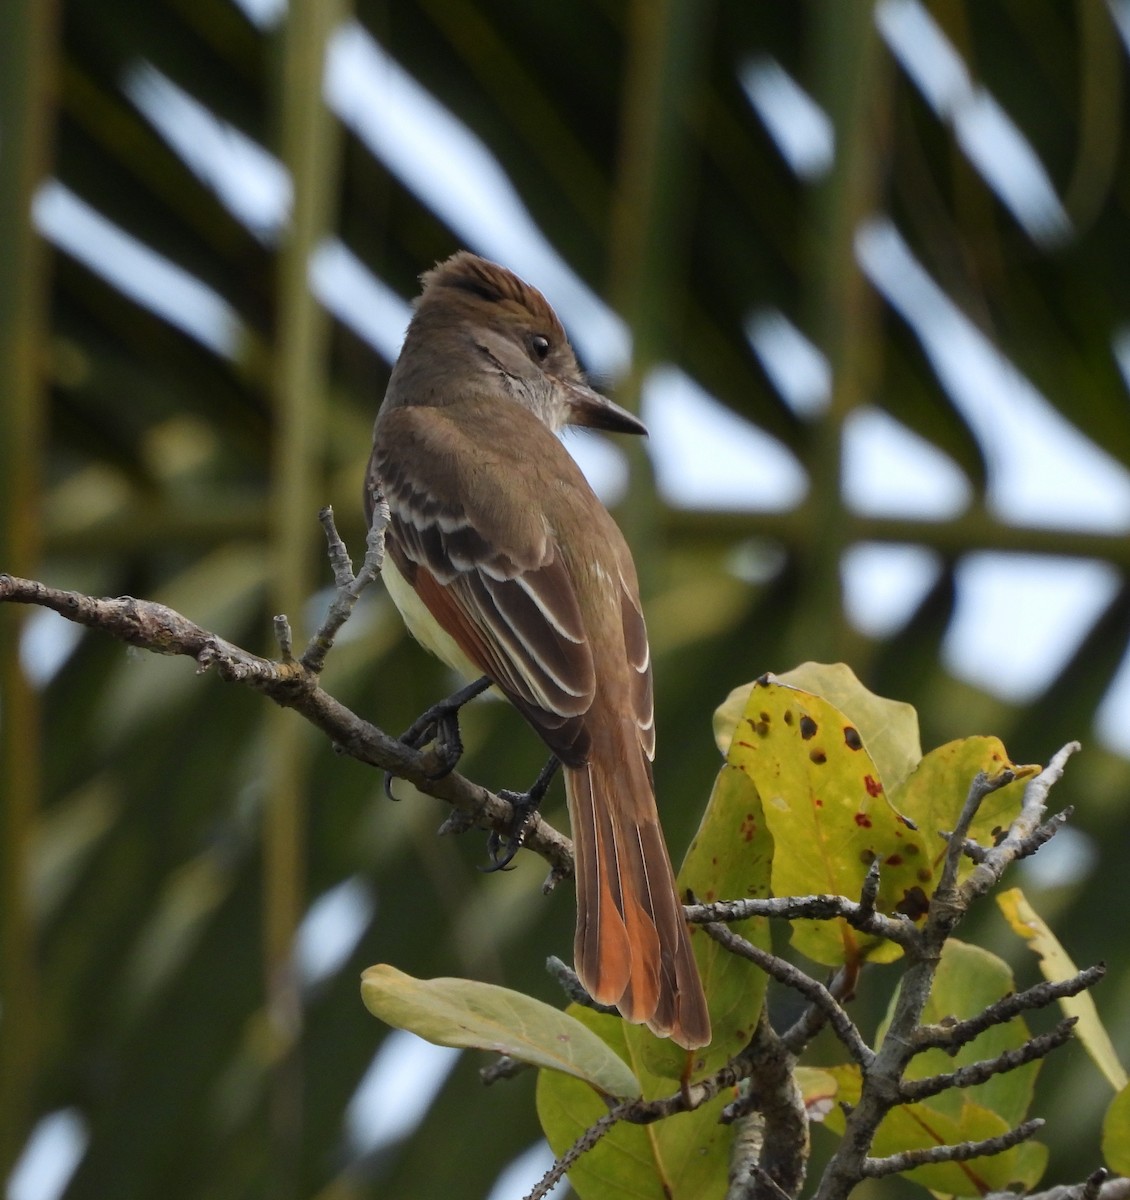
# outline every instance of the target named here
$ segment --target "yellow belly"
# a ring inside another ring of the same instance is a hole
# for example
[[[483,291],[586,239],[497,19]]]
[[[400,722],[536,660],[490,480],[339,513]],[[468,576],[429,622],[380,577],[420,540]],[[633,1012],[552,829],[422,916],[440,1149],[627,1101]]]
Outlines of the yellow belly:
[[[386,556],[382,569],[382,578],[389,595],[400,613],[410,633],[426,649],[470,682],[481,677],[483,673],[469,658],[450,635],[440,626],[414,590],[403,577],[390,556]]]

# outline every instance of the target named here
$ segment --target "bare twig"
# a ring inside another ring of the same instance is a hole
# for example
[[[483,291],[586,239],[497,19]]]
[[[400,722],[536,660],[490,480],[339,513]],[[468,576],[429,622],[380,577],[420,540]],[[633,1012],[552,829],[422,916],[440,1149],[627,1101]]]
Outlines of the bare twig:
[[[985,798],[993,792],[1013,782],[1016,776],[1012,769],[1006,769],[993,776],[980,771],[973,779],[955,829],[948,836],[948,845],[936,892],[943,893],[951,891],[956,883],[958,869],[970,827]]]
[[[921,1166],[950,1162],[967,1161],[976,1158],[999,1154],[1031,1138],[1044,1124],[1043,1120],[1034,1118],[1001,1135],[979,1141],[910,1150],[882,1158],[867,1158],[862,1165],[862,1176],[874,1178],[907,1171]]]
[[[755,898],[694,904],[685,907],[685,917],[690,923],[734,922],[755,917],[763,917],[786,920],[806,919],[825,920],[841,918],[860,931],[885,938],[904,947],[915,944],[918,934],[913,923],[904,916],[890,917],[875,911],[864,903],[851,900],[843,896],[827,894],[796,897]]]
[[[273,623],[276,641],[279,647],[281,661],[285,664],[290,664],[293,660],[293,639],[291,627],[286,614],[278,614],[273,619]]]
[[[1048,1033],[1032,1037],[1016,1048],[1005,1051],[991,1059],[981,1060],[944,1074],[902,1083],[901,1088],[903,1101],[907,1103],[917,1102],[950,1089],[971,1087],[984,1082],[995,1075],[1005,1073],[1045,1056],[1070,1038],[1078,1019],[1071,1017],[1062,1020]]]
[[[799,1055],[808,1044],[827,1024],[827,1013],[819,1004],[810,1004],[790,1028],[781,1034],[781,1040],[793,1054]],[[827,991],[835,1002],[842,1005],[845,997],[849,996],[858,973],[855,969],[844,966],[838,969],[826,987]]]
[[[385,533],[390,518],[388,507],[382,496],[378,498],[367,538],[366,552],[360,570],[354,575],[347,549],[336,528],[332,507],[327,505],[318,513],[325,532],[330,562],[334,577],[336,593],[322,624],[312,637],[302,656],[302,662],[313,673],[320,674],[337,634],[351,614],[361,594],[377,577],[383,564],[385,549]]]
[[[1083,1182],[1069,1185],[1062,1185],[1026,1195],[1023,1200],[1130,1200],[1130,1177],[1120,1176],[1110,1177],[1109,1172],[1100,1168]],[[1016,1193],[1007,1191],[988,1194],[983,1200],[1017,1200]]]
[[[568,1170],[582,1155],[590,1150],[623,1119],[622,1114],[627,1105],[620,1105],[613,1109],[588,1128],[566,1152],[559,1158],[526,1196],[523,1200],[542,1200],[566,1174]]]
[[[592,998],[582,984],[575,971],[557,956],[549,956],[546,961],[546,970],[558,984],[569,1000],[599,1012],[612,1015],[618,1015],[618,1009],[614,1006],[599,1003]]]
[[[824,1014],[832,1028],[855,1062],[866,1070],[874,1062],[875,1054],[868,1046],[846,1012],[826,987],[783,959],[758,948],[722,924],[708,924],[703,927],[711,938],[730,951],[752,962],[780,982],[799,992]]]
[[[914,1033],[915,1051],[942,1047],[952,1053],[990,1027],[1002,1024],[1023,1012],[1042,1008],[1092,987],[1105,976],[1106,966],[1100,963],[1079,972],[1070,979],[1057,982],[1045,981],[1018,993],[1011,993],[990,1005],[975,1017],[945,1025],[920,1026]]]
[[[337,599],[301,658],[287,657],[287,637],[283,635],[283,661],[270,660],[247,651],[204,629],[166,605],[129,597],[97,598],[0,573],[0,602],[32,604],[52,610],[75,623],[94,628],[131,645],[159,654],[186,656],[196,661],[199,672],[213,670],[223,681],[253,687],[281,706],[291,708],[325,733],[341,751],[357,760],[404,778],[421,791],[465,811],[480,828],[506,831],[513,826],[514,815],[511,803],[455,772],[437,779],[434,758],[430,750],[416,751],[355,714],[321,688],[317,678],[325,655],[363,587],[372,579],[379,567],[383,530],[371,537],[364,567]],[[523,844],[547,860],[555,879],[572,874],[572,843],[536,813],[529,821]]]
[[[1006,835],[998,845],[989,850],[983,862],[977,864],[959,889],[967,906],[975,898],[984,894],[996,884],[1011,863],[1033,853],[1057,831],[1069,814],[1058,814],[1045,825],[1044,815],[1050,790],[1060,779],[1070,756],[1081,749],[1079,742],[1070,742],[1060,749],[1041,773],[1030,780],[1025,788],[1020,812],[1011,824]]]

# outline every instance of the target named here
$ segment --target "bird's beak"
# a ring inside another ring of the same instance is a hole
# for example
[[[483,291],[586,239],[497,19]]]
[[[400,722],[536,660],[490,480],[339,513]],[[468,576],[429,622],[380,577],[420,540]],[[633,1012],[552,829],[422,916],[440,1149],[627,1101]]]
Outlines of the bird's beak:
[[[614,432],[648,435],[646,426],[634,415],[587,386],[573,381],[561,381],[568,396],[568,424],[593,428]]]

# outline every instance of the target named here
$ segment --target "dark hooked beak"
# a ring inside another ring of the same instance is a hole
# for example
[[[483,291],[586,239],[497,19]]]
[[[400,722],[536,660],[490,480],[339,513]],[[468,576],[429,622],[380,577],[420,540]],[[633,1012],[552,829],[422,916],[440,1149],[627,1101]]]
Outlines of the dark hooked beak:
[[[569,413],[567,423],[571,424],[614,432],[647,435],[647,430],[644,424],[634,415],[584,384],[562,380],[562,384],[567,392]]]

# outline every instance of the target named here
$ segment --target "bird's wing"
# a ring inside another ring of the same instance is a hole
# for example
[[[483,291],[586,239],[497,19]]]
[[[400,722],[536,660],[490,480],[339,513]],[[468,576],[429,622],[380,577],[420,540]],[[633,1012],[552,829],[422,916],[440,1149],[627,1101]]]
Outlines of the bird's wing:
[[[511,495],[482,491],[483,456],[490,448],[478,443],[460,445],[461,433],[439,409],[408,405],[385,414],[369,470],[380,483],[391,512],[386,547],[399,571],[413,587],[433,617],[478,668],[496,684],[535,727],[552,750],[566,763],[583,761],[589,749],[584,720],[596,693],[593,660],[576,594],[559,546],[534,512],[516,510]],[[415,443],[412,455],[398,458],[395,448],[409,438]]]
[[[655,750],[654,702],[650,652],[645,623],[629,559],[628,565],[631,582],[627,579],[622,565],[620,580],[621,607],[625,646],[629,662],[633,669],[631,697],[641,746],[647,759],[654,760]]]

